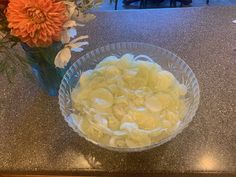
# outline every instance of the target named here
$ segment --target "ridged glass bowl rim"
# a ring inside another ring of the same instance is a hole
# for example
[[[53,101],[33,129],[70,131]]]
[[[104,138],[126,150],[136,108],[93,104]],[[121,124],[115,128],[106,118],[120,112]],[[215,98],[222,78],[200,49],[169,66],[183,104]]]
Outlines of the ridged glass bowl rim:
[[[199,105],[200,99],[200,91],[198,81],[195,75],[190,67],[179,57],[168,50],[165,49],[154,45],[145,43],[137,42],[118,42],[120,43],[115,43],[109,44],[105,46],[99,47],[87,53],[75,61],[70,67],[65,74],[61,82],[59,92],[59,103],[61,112],[64,117],[65,121],[69,124],[68,120],[67,119],[68,115],[66,115],[64,106],[62,105],[66,104],[64,100],[63,95],[64,86],[62,86],[66,84],[68,85],[67,79],[69,79],[71,74],[74,74],[74,69],[75,63],[79,62],[79,60],[83,60],[89,56],[94,54],[94,51],[106,52],[106,51],[102,49],[107,48],[121,46],[133,46],[131,45],[140,46],[144,46],[153,48],[173,57],[184,65],[192,75],[192,76],[195,80],[196,93],[197,96],[194,99],[194,105],[192,108],[192,114],[189,115],[188,120],[184,125],[175,132],[170,136],[167,137],[158,142],[152,144],[148,146],[139,147],[135,148],[122,148],[114,147],[103,144],[100,143],[89,138],[80,131],[79,132],[74,130],[77,133],[82,137],[88,141],[96,145],[109,150],[121,152],[137,152],[146,150],[154,148],[163,144],[169,141],[174,138],[184,130],[189,124],[192,120],[195,115]],[[188,110],[185,116],[185,120],[188,112]],[[132,51],[129,52],[132,53]]]

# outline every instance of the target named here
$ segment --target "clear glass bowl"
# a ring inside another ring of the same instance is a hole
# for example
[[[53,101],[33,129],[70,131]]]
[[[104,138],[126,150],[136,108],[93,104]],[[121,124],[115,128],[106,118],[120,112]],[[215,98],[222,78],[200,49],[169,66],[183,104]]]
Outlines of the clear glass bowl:
[[[69,69],[64,76],[60,86],[59,93],[59,99],[60,109],[66,121],[70,127],[82,137],[91,142],[99,146],[110,150],[131,152],[136,151],[141,151],[156,147],[160,145],[169,141],[182,131],[190,123],[196,112],[199,104],[200,96],[199,84],[193,72],[189,66],[181,59],[174,54],[169,51],[159,47],[148,44],[143,43],[129,42],[123,42],[121,43],[109,44],[109,45],[96,49],[88,53],[77,60]],[[73,113],[72,103],[71,98],[71,92],[78,82],[80,78],[81,73],[85,71],[90,69],[94,69],[96,65],[106,57],[113,55],[119,57],[126,53],[130,53],[136,56],[139,56],[139,60],[148,60],[150,58],[157,63],[164,69],[171,72],[177,79],[181,83],[185,84],[187,87],[187,93],[185,99],[188,109],[184,117],[179,126],[173,134],[168,137],[163,139],[160,141],[147,146],[135,148],[120,148],[102,144],[90,139],[78,129],[78,126],[74,124],[72,119],[70,115]],[[142,55],[148,56],[148,58]]]

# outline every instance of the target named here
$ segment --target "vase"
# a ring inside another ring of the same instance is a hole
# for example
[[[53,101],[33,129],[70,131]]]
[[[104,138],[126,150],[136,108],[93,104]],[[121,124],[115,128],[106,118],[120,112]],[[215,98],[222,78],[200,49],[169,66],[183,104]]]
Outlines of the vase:
[[[24,50],[26,54],[27,61],[31,67],[32,69],[32,73],[38,84],[41,89],[46,93],[51,96],[57,96],[61,81],[65,73],[68,68],[66,67],[62,69],[60,68],[55,67],[54,62],[56,56],[58,52],[62,49],[63,45],[59,42],[55,42],[50,46],[45,48],[39,47],[35,47],[33,48],[24,43],[20,44]]]

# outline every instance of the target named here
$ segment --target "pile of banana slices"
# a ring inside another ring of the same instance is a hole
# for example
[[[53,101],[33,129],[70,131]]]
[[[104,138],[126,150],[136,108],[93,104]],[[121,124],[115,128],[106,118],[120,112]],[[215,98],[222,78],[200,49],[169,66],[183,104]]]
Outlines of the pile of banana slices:
[[[178,127],[186,112],[186,106],[184,99],[187,92],[186,86],[178,82],[172,73],[162,69],[161,66],[154,62],[137,60],[132,54],[126,54],[119,58],[114,56],[110,56],[104,59],[97,65],[95,69],[83,72],[80,78],[78,86],[72,90],[71,96],[75,112],[73,114],[73,122],[84,135],[98,143],[113,147],[126,148],[134,148],[147,146],[158,142],[172,134]]]

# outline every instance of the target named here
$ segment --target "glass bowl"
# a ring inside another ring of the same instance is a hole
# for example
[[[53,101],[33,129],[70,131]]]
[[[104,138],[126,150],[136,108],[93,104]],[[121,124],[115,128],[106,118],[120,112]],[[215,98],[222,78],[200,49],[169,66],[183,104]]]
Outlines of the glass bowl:
[[[91,142],[99,146],[110,150],[130,152],[147,150],[158,146],[169,141],[174,138],[177,134],[181,133],[184,128],[188,126],[195,114],[199,105],[200,95],[199,85],[197,80],[193,72],[189,66],[181,59],[174,54],[167,50],[159,47],[148,44],[143,43],[129,42],[118,43],[110,44],[106,46],[98,48],[88,53],[77,60],[69,69],[64,76],[61,83],[59,91],[59,99],[60,109],[66,121],[70,127],[82,137]],[[179,82],[187,86],[187,93],[185,97],[185,101],[188,108],[185,115],[183,119],[176,130],[169,136],[165,138],[158,142],[152,144],[148,146],[133,148],[122,148],[114,147],[97,142],[89,138],[79,130],[78,126],[74,123],[71,115],[73,112],[71,97],[71,93],[72,89],[76,86],[80,78],[81,73],[90,69],[94,69],[96,65],[100,62],[105,58],[112,55],[119,57],[126,53],[130,53],[137,57],[138,56],[140,60],[150,60],[150,58],[157,63],[164,69],[171,72],[176,78]]]

